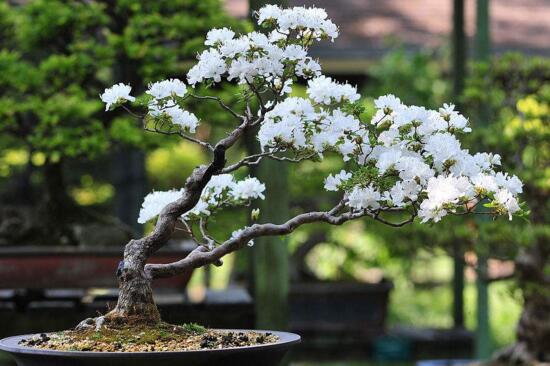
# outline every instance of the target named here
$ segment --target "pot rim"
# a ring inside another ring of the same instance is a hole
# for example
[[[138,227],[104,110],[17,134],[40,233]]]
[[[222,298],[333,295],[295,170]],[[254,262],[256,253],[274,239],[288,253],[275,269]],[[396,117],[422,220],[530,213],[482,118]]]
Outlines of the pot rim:
[[[0,350],[14,354],[73,357],[108,358],[114,356],[118,358],[128,358],[149,357],[152,355],[163,355],[221,353],[227,353],[244,352],[254,350],[259,350],[269,348],[274,348],[287,347],[301,342],[301,337],[297,334],[287,332],[267,330],[241,329],[211,329],[213,330],[231,332],[246,332],[269,333],[273,334],[279,337],[278,342],[238,347],[230,347],[218,349],[208,349],[181,351],[162,351],[140,352],[108,352],[86,351],[65,351],[34,348],[18,344],[21,340],[35,336],[39,336],[41,333],[21,335],[8,337],[0,340]],[[44,334],[52,334],[52,332]]]

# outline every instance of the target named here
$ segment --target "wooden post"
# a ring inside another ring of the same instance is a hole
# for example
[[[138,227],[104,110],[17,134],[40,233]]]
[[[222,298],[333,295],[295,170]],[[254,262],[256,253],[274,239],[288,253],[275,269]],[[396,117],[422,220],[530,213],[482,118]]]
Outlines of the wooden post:
[[[453,260],[454,264],[453,283],[453,324],[455,328],[464,328],[464,254],[463,249],[459,242],[455,240],[453,244]]]
[[[464,80],[466,72],[466,42],[464,26],[464,0],[454,0],[453,5],[453,24],[452,45],[453,53],[452,51],[453,63],[453,96],[456,98],[461,96],[464,88]]]
[[[256,306],[256,324],[258,328],[277,329],[286,329],[288,320],[287,316],[289,284],[288,261],[288,252],[287,241],[282,237],[266,237],[257,240],[253,250],[253,267],[254,291]],[[257,177],[266,184],[266,199],[259,204],[260,212],[260,221],[280,223],[288,219],[289,215],[288,190],[288,178],[287,167],[280,162],[267,159],[257,168]],[[251,14],[266,4],[277,4],[284,6],[284,1],[249,0]]]
[[[463,92],[466,69],[466,41],[464,27],[464,0],[454,0],[453,5],[453,23],[452,46],[453,51],[452,55],[453,59],[453,93],[454,99],[458,101]],[[453,242],[453,249],[454,272],[453,279],[453,322],[455,328],[464,328],[464,256],[463,249],[459,242]]]
[[[477,281],[476,285],[477,289],[477,319],[476,342],[476,358],[482,360],[490,359],[491,353],[491,341],[489,319],[489,309],[487,265],[487,248],[483,248],[478,244],[478,258]],[[475,45],[475,60],[488,62],[490,55],[490,39],[489,6],[489,0],[477,0],[476,5],[476,22]],[[489,111],[488,106],[484,105],[479,112],[478,126],[481,127],[488,123]],[[478,215],[478,225],[482,225],[489,219]],[[483,244],[483,239],[479,238],[480,244]]]

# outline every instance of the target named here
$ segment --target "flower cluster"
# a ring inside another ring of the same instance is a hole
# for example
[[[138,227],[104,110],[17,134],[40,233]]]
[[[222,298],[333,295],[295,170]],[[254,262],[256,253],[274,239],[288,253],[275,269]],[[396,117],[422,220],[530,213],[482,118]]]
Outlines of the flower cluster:
[[[298,77],[308,79],[320,75],[320,65],[308,55],[308,48],[314,40],[333,39],[338,36],[337,27],[328,19],[325,11],[317,8],[296,7],[289,9],[283,9],[273,5],[268,5],[259,10],[257,16],[259,25],[272,30],[268,33],[252,32],[245,35],[238,36],[229,28],[213,29],[207,34],[205,45],[209,47],[198,56],[198,63],[192,67],[188,74],[188,82],[192,85],[202,82],[218,83],[225,79],[229,81],[236,81],[241,84],[258,85],[266,86],[281,95],[290,92],[293,81]]]
[[[182,219],[187,220],[191,220],[212,215],[221,208],[233,206],[239,206],[247,204],[254,199],[264,199],[265,185],[255,178],[250,177],[236,181],[232,175],[228,174],[214,175],[203,191],[200,199],[193,209],[184,214]],[[184,192],[183,190],[159,191],[155,191],[148,194],[145,198],[141,208],[138,220],[139,223],[144,223],[158,216],[164,207],[180,198]]]
[[[369,215],[378,219],[382,211],[406,211],[423,222],[439,222],[445,215],[468,213],[482,206],[491,214],[512,216],[525,214],[517,198],[522,191],[522,183],[518,178],[499,171],[500,155],[488,153],[471,153],[460,144],[459,136],[471,131],[468,121],[452,104],[445,104],[437,110],[405,105],[394,95],[381,96],[374,101],[375,110],[370,120],[365,120],[357,88],[347,83],[340,83],[322,75],[320,65],[307,54],[313,41],[337,38],[338,30],[322,9],[301,7],[286,9],[268,4],[257,12],[257,22],[267,33],[253,32],[239,36],[229,28],[213,29],[206,36],[204,51],[198,55],[198,62],[187,73],[187,83],[193,87],[198,83],[213,84],[225,80],[242,84],[247,96],[257,97],[262,107],[255,121],[247,108],[242,118],[259,127],[257,138],[264,156],[282,159],[292,154],[296,161],[311,158],[322,159],[326,153],[338,153],[348,168],[325,178],[324,189],[341,194],[341,206],[354,217]],[[198,204],[181,218],[186,222],[205,219],[221,208],[249,204],[252,199],[264,199],[265,186],[254,177],[237,181],[231,174],[214,175],[203,191]],[[175,79],[169,79],[151,84],[146,92],[148,99],[148,118],[157,121],[168,121],[187,132],[194,133],[199,122],[196,116],[183,108],[182,103],[189,94],[185,82]],[[138,221],[143,223],[157,216],[165,205],[178,199],[185,192],[179,191],[153,192],[146,197]],[[108,110],[127,101],[133,101],[130,85],[117,84],[100,95]],[[300,78],[307,81],[306,97],[289,97],[293,83]],[[270,103],[264,104],[260,96],[267,91],[273,97]],[[246,160],[234,165],[238,168],[253,160]],[[232,238],[237,238],[243,231],[235,231]]]
[[[153,119],[168,118],[172,124],[179,126],[186,132],[195,133],[199,123],[198,119],[194,114],[182,109],[178,103],[178,98],[185,98],[187,91],[187,87],[184,82],[178,79],[169,79],[158,82],[151,83],[146,93],[152,97],[148,104],[149,112],[149,116]]]
[[[327,14],[324,9],[316,8],[295,7],[286,9],[273,5],[268,5],[258,10],[258,24],[262,26],[266,25],[271,26],[275,25],[278,31],[285,34],[295,31],[299,32],[301,37],[309,37],[316,40],[327,38],[334,40],[338,35],[338,28],[331,20],[327,19]]]
[[[308,84],[307,95],[315,102],[325,104],[352,102],[359,100],[360,96],[357,92],[356,88],[348,84],[341,84],[334,82],[331,78],[324,76],[320,76],[309,81]]]
[[[187,92],[187,87],[184,82],[178,79],[168,79],[150,84],[146,92],[151,98],[148,104],[148,118],[154,121],[165,118],[174,125],[179,126],[185,132],[195,133],[199,123],[198,118],[192,113],[184,109],[179,105],[179,101],[185,97]],[[136,97],[130,96],[131,86],[120,83],[110,88],[107,88],[101,96],[102,101],[106,103],[106,110],[108,110],[114,105],[121,104],[127,101],[134,101]]]
[[[420,107],[403,105],[399,99],[391,94],[375,99],[376,111],[371,121],[359,126],[359,130],[371,139],[362,139],[353,152],[352,158],[357,168],[352,172],[328,177],[324,185],[327,190],[343,189],[349,207],[354,210],[366,209],[373,212],[380,209],[409,208],[416,211],[423,222],[431,221],[436,222],[449,213],[472,211],[475,206],[484,200],[488,201],[485,207],[493,208],[493,214],[506,214],[510,217],[521,210],[516,195],[522,192],[522,182],[516,177],[496,171],[501,162],[498,154],[482,153],[471,154],[461,146],[456,134],[470,132],[467,119],[454,110],[454,105],[446,104],[436,112]],[[346,138],[343,134],[334,138]],[[348,183],[342,188],[342,182]]]
[[[454,105],[446,104],[437,111],[415,106],[404,106],[399,99],[391,94],[375,99],[376,110],[371,121],[361,122],[357,115],[346,112],[358,96],[354,88],[347,84],[338,84],[326,77],[319,77],[309,81],[307,92],[310,99],[292,97],[284,100],[267,113],[258,134],[258,139],[263,151],[293,151],[298,154],[309,152],[322,158],[326,151],[335,151],[342,155],[343,161],[350,161],[355,168],[350,172],[342,171],[335,175],[329,175],[324,183],[327,191],[343,191],[348,207],[356,211],[366,210],[372,212],[390,209],[409,209],[417,213],[424,222],[430,221],[437,222],[447,214],[473,210],[482,200],[488,200],[493,214],[506,214],[510,217],[521,210],[516,196],[522,191],[522,184],[518,178],[497,171],[500,161],[500,155],[487,153],[470,154],[468,150],[462,147],[457,135],[470,132],[467,119],[455,110]]]

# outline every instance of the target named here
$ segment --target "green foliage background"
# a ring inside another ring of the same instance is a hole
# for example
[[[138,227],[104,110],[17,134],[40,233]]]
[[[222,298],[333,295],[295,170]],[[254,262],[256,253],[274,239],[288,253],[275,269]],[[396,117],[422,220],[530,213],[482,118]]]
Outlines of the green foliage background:
[[[0,3],[0,147],[0,184],[5,183],[14,174],[28,168],[34,171],[36,183],[42,181],[39,171],[46,164],[85,162],[96,159],[101,166],[109,163],[109,153],[122,146],[129,145],[149,150],[180,143],[177,139],[143,133],[138,121],[121,112],[108,114],[98,96],[106,88],[117,82],[131,83],[134,95],[143,93],[150,81],[171,77],[183,78],[198,51],[202,49],[206,33],[210,28],[228,26],[238,30],[250,29],[249,24],[227,16],[221,0],[162,0],[158,1],[138,0],[97,0],[84,2],[76,0],[36,0],[13,6],[6,2]],[[106,170],[91,175],[87,185],[78,181],[81,171],[71,163],[71,169],[65,169],[65,174],[74,171],[73,194],[81,203],[90,204],[106,201],[113,195],[105,195],[96,200],[88,193],[99,185],[106,188]],[[227,117],[207,103],[202,103],[194,108],[204,121],[205,128],[198,132],[206,139],[217,132],[208,126],[223,126]],[[236,89],[220,88],[214,91],[230,100],[239,98]]]

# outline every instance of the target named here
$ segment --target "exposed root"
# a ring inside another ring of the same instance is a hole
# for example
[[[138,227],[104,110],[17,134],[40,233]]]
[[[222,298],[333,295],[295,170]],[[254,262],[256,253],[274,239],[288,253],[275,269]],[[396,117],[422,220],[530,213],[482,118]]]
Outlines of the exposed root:
[[[118,328],[126,326],[153,326],[161,323],[159,319],[144,316],[132,315],[124,315],[117,311],[114,310],[104,315],[94,318],[88,318],[80,322],[75,328],[76,331],[86,331],[93,330],[97,331],[110,328]]]

